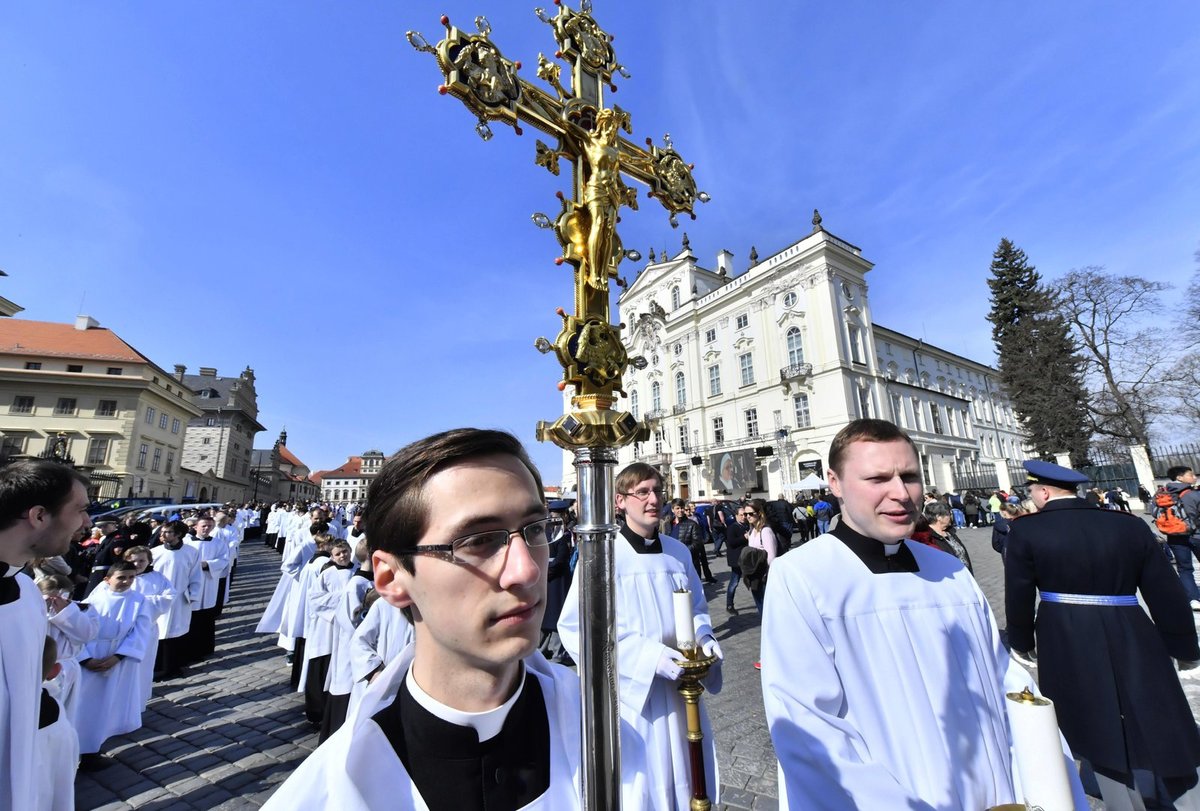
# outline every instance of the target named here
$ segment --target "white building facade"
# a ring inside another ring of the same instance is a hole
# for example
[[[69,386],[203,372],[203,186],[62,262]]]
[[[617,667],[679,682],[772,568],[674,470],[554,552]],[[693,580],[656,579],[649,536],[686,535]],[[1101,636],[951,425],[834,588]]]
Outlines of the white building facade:
[[[688,498],[757,497],[797,491],[797,483],[810,472],[822,477],[832,437],[851,420],[861,417],[887,418],[906,428],[918,446],[926,486],[939,489],[1010,487],[1009,460],[1025,459],[1021,430],[992,368],[874,324],[866,276],[873,266],[857,247],[825,231],[816,216],[813,233],[759,263],[752,253],[750,268],[735,276],[729,251],[718,253],[716,271],[700,268],[685,239],[682,252],[650,262],[617,301],[627,352],[645,357],[647,368],[626,372],[624,408],[657,426],[650,440],[620,449],[619,467],[639,459],[660,468],[672,495]],[[573,488],[572,456],[564,454],[564,486]],[[739,475],[733,479],[724,476],[736,460]]]

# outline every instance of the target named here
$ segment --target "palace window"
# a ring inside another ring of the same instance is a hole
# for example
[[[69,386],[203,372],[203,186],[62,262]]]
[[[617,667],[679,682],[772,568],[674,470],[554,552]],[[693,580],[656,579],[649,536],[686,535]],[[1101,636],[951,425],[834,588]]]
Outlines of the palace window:
[[[720,366],[715,364],[708,367],[708,376],[710,396],[719,396],[722,392],[721,385],[720,370]]]
[[[109,446],[109,439],[105,438],[90,438],[86,459],[86,464],[91,465],[105,465]]]
[[[172,419],[171,432],[175,434],[178,434],[180,430],[181,424],[180,420],[177,418]]]
[[[29,361],[25,363],[25,370],[39,370],[43,367],[41,362],[35,362]]]
[[[72,373],[82,373],[84,367],[80,364],[69,364],[67,367],[67,372]]]
[[[123,367],[107,367],[106,374],[111,375],[118,376],[123,374]]]
[[[863,363],[863,353],[861,341],[861,328],[855,325],[848,325],[851,358],[852,362],[860,364]]]
[[[786,334],[786,345],[787,349],[789,366],[795,366],[804,363],[804,356],[800,331],[797,327],[791,327]]]
[[[152,472],[159,472],[161,468],[162,449],[157,447],[154,450],[151,468]]]
[[[652,411],[658,411],[662,409],[661,398],[661,387],[659,382],[656,381],[651,384]]]
[[[725,439],[724,424],[723,417],[714,417],[712,420],[713,438],[715,443],[722,443]]]
[[[167,413],[163,412],[160,416],[159,424],[159,428],[164,430],[168,427],[169,416]]]
[[[54,415],[74,415],[76,412],[76,398],[59,398],[54,411]]]
[[[754,374],[752,354],[748,352],[738,356],[741,381],[742,387],[754,384]]]
[[[146,410],[144,420],[145,424],[149,425],[153,425],[156,414],[156,408],[148,406]]]
[[[137,467],[140,469],[145,469],[147,458],[149,451],[148,444],[142,443],[139,448]]]
[[[635,420],[640,419],[639,414],[639,398],[637,390],[630,393],[630,408],[632,416]]]
[[[34,396],[15,396],[10,409],[10,413],[17,414],[28,414],[33,413],[34,407]]]
[[[117,413],[117,401],[113,400],[100,400],[97,405],[96,416],[101,417],[114,417]]]
[[[706,344],[712,343],[716,342],[717,332],[715,328],[710,328],[705,331],[704,339]]]
[[[673,310],[679,308],[681,304],[680,290],[678,286],[674,286],[671,290],[671,306]]]
[[[746,409],[744,413],[746,429],[746,437],[751,438],[759,436],[758,417],[756,408]]]
[[[795,421],[796,428],[807,428],[811,427],[811,419],[809,397],[806,393],[801,393],[793,396],[793,400]]]
[[[685,406],[687,401],[686,384],[684,372],[677,372],[675,376],[675,386],[676,404],[680,406]]]
[[[741,314],[736,317],[735,322],[735,328],[739,330],[744,329],[748,327],[748,314]]]
[[[791,308],[797,303],[797,296],[795,292],[789,291],[784,296],[783,303],[786,308]]]

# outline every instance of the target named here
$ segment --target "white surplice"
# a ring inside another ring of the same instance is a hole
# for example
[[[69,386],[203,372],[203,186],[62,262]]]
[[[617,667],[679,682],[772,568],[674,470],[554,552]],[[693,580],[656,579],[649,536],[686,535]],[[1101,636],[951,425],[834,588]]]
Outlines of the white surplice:
[[[99,631],[99,617],[95,610],[89,608],[85,609],[74,601],[48,619],[47,634],[54,639],[57,645],[60,673],[46,685],[51,693],[64,706],[68,721],[73,724],[78,710],[78,686],[81,675],[79,659],[87,643],[94,639]]]
[[[206,610],[216,607],[219,587],[231,565],[230,548],[225,538],[213,534],[206,540],[200,540],[193,536],[188,536],[185,540],[185,544],[199,552],[202,565],[201,591],[197,610]],[[208,562],[208,569],[203,568],[204,562]]]
[[[143,596],[132,589],[116,594],[103,583],[89,595],[89,603],[100,616],[100,628],[98,636],[86,646],[81,658],[103,659],[116,653],[124,657],[112,669],[99,673],[83,668],[79,691],[79,711],[75,723],[82,753],[97,753],[107,738],[140,729],[143,703],[140,680],[140,663],[151,647],[156,635]]]
[[[305,607],[306,612],[304,661],[298,685],[297,692],[305,692],[308,675],[309,662],[314,658],[332,654],[335,629],[334,613],[342,595],[342,589],[353,575],[354,569],[350,567],[342,569],[331,563],[328,558],[324,558],[325,563],[311,579]],[[324,676],[327,682],[328,670]]]
[[[229,564],[222,579],[225,588],[223,605],[228,605],[230,598],[230,589],[233,566],[237,563],[243,534],[235,525],[231,524],[224,527],[219,527],[214,530],[213,535],[220,536],[229,548]]]
[[[428,807],[382,730],[371,717],[394,701],[411,665],[414,649],[410,644],[394,659],[367,690],[359,704],[349,711],[344,725],[310,755],[263,806],[264,811],[326,811],[427,811]],[[547,661],[538,651],[523,660],[528,676],[537,677],[547,709],[550,737],[550,782],[546,793],[522,808],[532,811],[570,811],[581,807],[580,790],[580,699],[578,678],[572,671]]]
[[[280,566],[281,572],[280,578],[261,619],[255,629],[255,633],[279,633],[284,625],[289,603],[303,567],[312,557],[316,550],[316,544],[310,540],[307,544],[296,545],[289,541],[285,543]],[[290,650],[290,643],[282,646]]]
[[[875,574],[838,538],[828,533],[780,557],[772,567],[767,586],[761,638],[761,675],[766,714],[780,767],[780,808],[844,811],[851,809],[920,809],[924,811],[977,810],[1013,801],[1013,777],[1004,693],[1030,684],[1030,677],[1013,663],[1002,645],[989,605],[971,574],[955,556],[906,540],[920,571]]]
[[[157,618],[157,632],[160,640],[176,638],[188,633],[193,609],[200,607],[204,579],[197,550],[183,543],[179,549],[173,550],[163,545],[152,548],[153,569],[169,581],[178,598],[171,601],[166,611]]]
[[[140,674],[143,710],[152,696],[154,667],[157,651],[159,636],[157,624],[169,613],[172,605],[179,596],[172,583],[161,573],[155,570],[148,570],[135,578],[130,588],[145,597],[146,610],[155,626],[155,632],[140,663]]]
[[[352,691],[354,681],[350,653],[351,638],[362,619],[361,610],[363,599],[373,584],[368,571],[364,577],[360,568],[343,587],[338,603],[332,615],[334,623],[331,660],[327,675],[326,690],[332,695],[349,695]]]
[[[616,596],[617,661],[622,732],[622,808],[686,811],[690,807],[691,783],[685,704],[676,683],[657,677],[657,665],[667,648],[677,649],[672,593],[682,588],[691,591],[695,639],[714,636],[703,587],[691,561],[691,553],[680,541],[661,534],[662,553],[636,553],[623,533],[615,539],[613,592]],[[564,647],[576,662],[581,661],[579,649],[579,577],[575,577],[567,595],[557,628]],[[702,701],[700,707],[701,726],[704,734],[707,795],[715,807],[719,801],[719,783],[713,731]],[[718,661],[703,684],[713,694],[721,691],[721,666]]]
[[[35,808],[39,811],[75,811],[74,785],[80,752],[77,733],[67,718],[62,703],[58,702],[59,717],[56,721],[38,729],[36,738],[38,799]]]
[[[37,729],[42,681],[42,661],[47,625],[46,607],[43,597],[30,578],[7,564],[0,564],[0,576],[14,579],[20,596],[14,601],[0,605],[0,811],[21,811],[35,807],[35,763],[33,741]]]
[[[382,599],[377,599],[362,619],[350,640],[350,655],[353,683],[349,707],[354,708],[367,692],[369,676],[379,668],[388,666],[413,640],[414,629],[401,610]]]

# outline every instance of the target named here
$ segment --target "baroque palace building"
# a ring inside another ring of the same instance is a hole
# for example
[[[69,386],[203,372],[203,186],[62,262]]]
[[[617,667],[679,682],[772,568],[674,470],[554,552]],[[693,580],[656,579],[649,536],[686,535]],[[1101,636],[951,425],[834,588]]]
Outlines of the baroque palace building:
[[[760,262],[752,248],[748,269],[735,275],[730,251],[718,252],[715,271],[700,267],[685,237],[680,253],[651,259],[617,301],[629,356],[644,356],[649,365],[626,372],[624,408],[657,426],[649,440],[620,449],[618,468],[635,460],[652,463],[663,472],[670,494],[687,498],[766,496],[799,492],[799,482],[811,473],[822,479],[830,445],[835,433],[856,417],[880,417],[901,424],[916,442],[927,489],[1010,488],[1009,462],[1026,458],[1022,431],[994,368],[874,323],[866,276],[873,266],[859,248],[826,231],[815,211],[813,232]],[[564,487],[574,488],[573,456],[564,453]]]
[[[381,451],[373,449],[365,452],[360,456],[350,456],[344,464],[334,469],[319,471],[310,477],[319,484],[321,501],[331,504],[347,505],[365,500],[370,483],[381,470],[386,457]]]
[[[183,497],[182,454],[188,423],[202,413],[192,402],[193,391],[91,317],[82,314],[71,324],[0,318],[0,462],[25,457],[51,457],[70,462],[92,477],[94,498],[137,496]]]

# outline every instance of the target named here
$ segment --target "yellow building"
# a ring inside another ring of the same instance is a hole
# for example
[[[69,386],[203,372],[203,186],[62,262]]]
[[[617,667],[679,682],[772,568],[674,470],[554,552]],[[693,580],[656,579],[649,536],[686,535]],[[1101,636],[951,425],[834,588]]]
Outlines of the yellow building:
[[[138,496],[182,497],[183,492],[179,469],[188,421],[204,413],[192,403],[193,392],[118,336],[87,316],[79,316],[73,325],[8,318],[0,320],[0,464],[15,458],[58,455],[93,477],[95,498]]]

